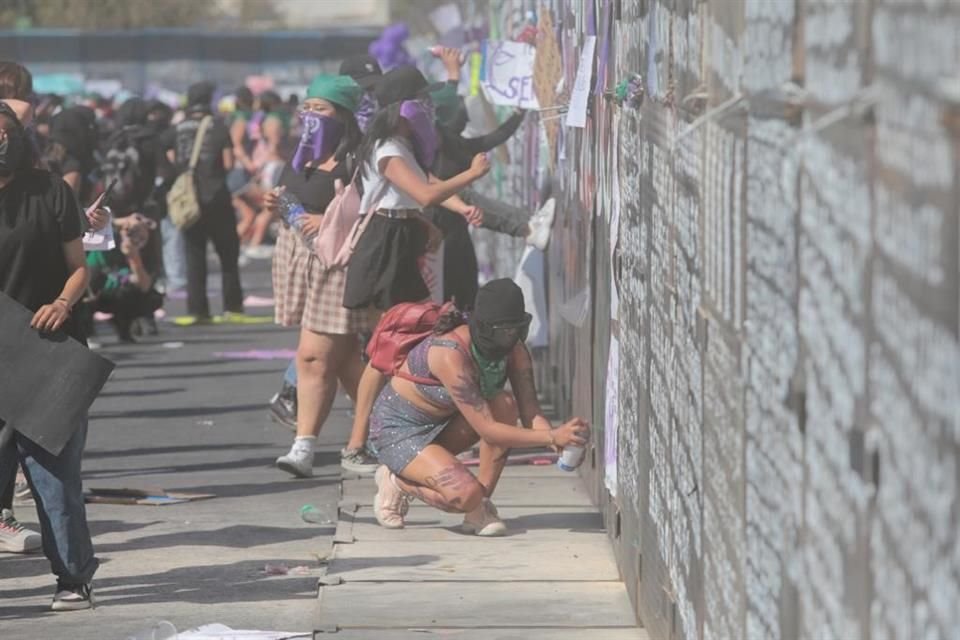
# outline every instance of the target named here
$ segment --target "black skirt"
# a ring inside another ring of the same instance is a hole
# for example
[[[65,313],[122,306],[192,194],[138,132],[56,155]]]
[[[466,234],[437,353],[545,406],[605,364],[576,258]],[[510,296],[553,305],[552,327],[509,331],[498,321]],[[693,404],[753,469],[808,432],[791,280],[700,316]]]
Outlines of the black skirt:
[[[416,219],[396,219],[374,214],[374,215],[358,242],[348,266],[343,306],[350,309],[360,309],[372,306],[380,310],[386,310],[399,303],[423,301],[431,295],[421,275],[417,260],[426,252],[427,234],[423,223]]]

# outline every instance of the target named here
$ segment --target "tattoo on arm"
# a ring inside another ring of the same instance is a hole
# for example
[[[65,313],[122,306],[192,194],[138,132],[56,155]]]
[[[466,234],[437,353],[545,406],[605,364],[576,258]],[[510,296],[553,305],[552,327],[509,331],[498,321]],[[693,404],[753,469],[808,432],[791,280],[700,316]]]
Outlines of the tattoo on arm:
[[[456,401],[471,408],[479,413],[486,415],[490,413],[487,401],[483,396],[480,390],[476,372],[471,366],[467,371],[461,372],[458,376],[458,381],[450,389]]]

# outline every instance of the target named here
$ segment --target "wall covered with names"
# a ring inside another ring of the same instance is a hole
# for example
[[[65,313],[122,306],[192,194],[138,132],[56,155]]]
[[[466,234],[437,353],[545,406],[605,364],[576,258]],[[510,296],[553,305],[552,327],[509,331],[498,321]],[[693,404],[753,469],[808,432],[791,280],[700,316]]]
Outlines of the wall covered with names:
[[[573,85],[583,43],[595,35],[594,85],[585,129],[567,127],[544,110],[509,146],[511,164],[501,168],[500,196],[535,208],[549,183],[561,206],[545,264],[551,347],[542,353],[541,385],[561,417],[574,413],[593,419],[593,452],[582,470],[606,516],[625,580],[651,637],[660,639],[807,638],[949,638],[960,628],[960,413],[960,225],[960,4],[949,0],[560,0],[538,2],[494,0],[468,5],[504,35],[550,17],[566,88]],[[631,74],[642,76],[642,105],[618,105],[609,92]],[[514,252],[517,245],[486,237],[480,257]],[[613,411],[604,411],[612,387]]]

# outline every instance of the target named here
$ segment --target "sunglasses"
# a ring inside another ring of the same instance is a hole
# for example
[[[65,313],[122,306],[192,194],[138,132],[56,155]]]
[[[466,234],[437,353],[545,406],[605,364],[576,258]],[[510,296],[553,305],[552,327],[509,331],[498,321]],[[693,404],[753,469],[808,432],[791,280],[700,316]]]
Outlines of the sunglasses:
[[[532,318],[531,314],[525,312],[524,319],[516,322],[506,323],[489,323],[478,321],[479,326],[491,337],[491,339],[499,345],[508,346],[524,341],[527,339]]]

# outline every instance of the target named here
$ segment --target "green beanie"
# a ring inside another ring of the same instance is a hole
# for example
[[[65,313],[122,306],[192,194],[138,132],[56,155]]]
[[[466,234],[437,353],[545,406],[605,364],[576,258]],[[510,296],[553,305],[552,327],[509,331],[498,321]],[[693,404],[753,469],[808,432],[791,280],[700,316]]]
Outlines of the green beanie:
[[[337,75],[319,75],[314,78],[309,87],[306,95],[307,99],[323,99],[354,112],[359,105],[363,92],[362,88],[349,76]]]

